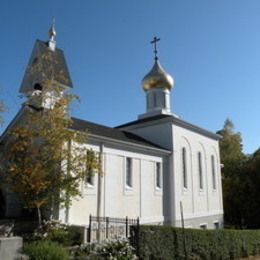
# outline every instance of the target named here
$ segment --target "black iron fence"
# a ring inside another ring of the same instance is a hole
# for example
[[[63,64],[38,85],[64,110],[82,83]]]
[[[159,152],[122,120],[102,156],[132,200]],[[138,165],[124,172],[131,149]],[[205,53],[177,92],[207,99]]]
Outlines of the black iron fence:
[[[120,218],[102,217],[98,217],[90,215],[89,217],[88,242],[102,242],[106,240],[111,240],[125,238],[129,238],[130,236],[130,227],[133,226],[137,226],[139,229],[139,218],[135,219],[126,217],[127,218]]]

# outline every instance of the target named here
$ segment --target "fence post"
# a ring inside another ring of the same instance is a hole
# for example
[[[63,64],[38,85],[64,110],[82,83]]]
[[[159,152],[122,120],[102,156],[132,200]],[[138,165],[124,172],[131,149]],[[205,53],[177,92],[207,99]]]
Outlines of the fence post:
[[[140,248],[140,220],[138,216],[137,220],[136,231],[136,253],[139,258],[140,255],[140,250],[139,252]]]
[[[88,236],[88,241],[90,244],[91,240],[91,231],[92,217],[90,213],[89,218],[89,223]]]
[[[108,235],[109,221],[109,217],[106,217],[106,239],[108,239]]]
[[[125,221],[126,225],[126,238],[128,238],[128,217],[126,215],[126,223]]]

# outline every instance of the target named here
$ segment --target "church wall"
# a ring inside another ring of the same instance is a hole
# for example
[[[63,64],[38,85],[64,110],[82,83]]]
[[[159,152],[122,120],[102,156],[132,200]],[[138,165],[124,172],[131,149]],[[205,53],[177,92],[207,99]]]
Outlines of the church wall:
[[[219,153],[218,146],[218,141],[204,136],[186,129],[173,125],[174,153],[174,162],[175,160],[174,169],[175,197],[176,205],[178,205],[181,201],[183,205],[183,211],[185,220],[189,226],[196,228],[198,227],[201,218],[217,215],[223,216],[222,194]],[[186,152],[186,159],[185,159],[187,179],[187,187],[184,187],[183,156],[183,151],[184,147]],[[202,173],[203,187],[200,187],[199,164],[198,153],[200,152],[201,156],[201,169]],[[177,225],[180,224],[181,215],[180,211],[180,207],[176,206],[175,217]],[[215,164],[214,170],[215,172],[215,188],[213,188],[212,165],[211,160],[211,156],[214,156]],[[207,223],[208,227],[212,226],[212,223]],[[218,221],[222,223],[221,217]]]
[[[103,144],[103,169],[104,173],[102,179],[102,183],[101,216],[110,217],[116,217],[125,218],[126,216],[134,218],[140,217],[140,223],[162,223],[164,219],[163,214],[163,208],[162,189],[155,189],[156,181],[155,177],[156,169],[156,162],[163,163],[162,155],[157,155],[148,151],[142,153],[135,150],[132,146],[125,149],[121,146],[116,149],[115,144]],[[94,184],[91,188],[83,182],[81,188],[83,197],[73,201],[72,205],[69,210],[68,222],[72,224],[83,225],[87,225],[90,214],[97,216],[97,195],[98,175],[94,176]],[[126,187],[126,158],[131,158],[132,162],[132,188]],[[95,152],[99,150],[99,144],[92,144],[91,147]],[[61,209],[60,216],[63,221],[66,221],[65,213]]]
[[[154,161],[142,160],[144,161],[141,161],[141,197],[141,223],[163,222],[163,217],[162,219],[163,214],[162,193],[162,189],[160,189],[156,188],[156,186],[155,181],[156,183],[155,174],[155,168],[156,166]]]
[[[125,171],[126,157],[121,155],[116,155],[107,153],[105,154],[106,160],[106,171],[104,179],[105,183],[105,191],[104,198],[106,202],[104,215],[112,217],[126,217],[124,216],[134,217],[138,216],[140,211],[139,207],[140,197],[140,187],[139,179],[140,171],[139,160],[135,158],[132,159],[132,188],[127,188],[125,184]]]
[[[153,142],[171,151],[173,150],[172,126],[171,122],[166,122],[159,124],[155,124],[153,123],[142,126],[134,126],[127,129],[129,131],[144,138]],[[163,181],[164,181],[163,186],[163,214],[166,224],[172,224],[175,212],[175,203],[173,191],[172,186],[173,188],[173,173],[172,175],[173,169],[174,161],[172,156],[168,155],[163,158],[163,166],[164,170]]]

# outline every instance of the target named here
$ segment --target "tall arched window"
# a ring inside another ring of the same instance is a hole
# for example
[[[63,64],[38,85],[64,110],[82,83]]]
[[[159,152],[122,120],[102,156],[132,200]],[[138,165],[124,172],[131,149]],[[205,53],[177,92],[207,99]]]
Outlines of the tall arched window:
[[[161,164],[160,162],[156,162],[156,188],[161,189],[162,187],[162,173]]]
[[[211,155],[211,160],[212,174],[212,186],[215,191],[216,188],[216,174],[215,163],[215,159],[214,155]]]
[[[187,156],[186,149],[184,146],[182,149],[182,170],[183,186],[184,188],[188,188],[187,173]]]
[[[155,91],[153,94],[153,107],[157,107],[157,96]]]
[[[126,187],[131,188],[133,187],[133,183],[132,168],[132,158],[127,157],[126,160]]]
[[[198,171],[199,183],[199,187],[201,191],[203,188],[203,177],[202,162],[202,156],[201,152],[198,152]]]

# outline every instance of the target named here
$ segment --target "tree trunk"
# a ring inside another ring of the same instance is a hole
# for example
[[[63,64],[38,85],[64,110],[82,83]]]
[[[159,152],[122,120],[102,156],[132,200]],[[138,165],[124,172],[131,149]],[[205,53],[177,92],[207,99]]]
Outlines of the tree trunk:
[[[41,229],[42,227],[42,219],[41,210],[40,206],[37,206],[38,220],[38,228]]]

